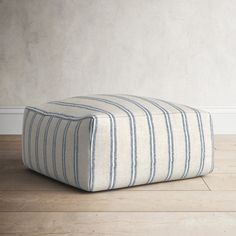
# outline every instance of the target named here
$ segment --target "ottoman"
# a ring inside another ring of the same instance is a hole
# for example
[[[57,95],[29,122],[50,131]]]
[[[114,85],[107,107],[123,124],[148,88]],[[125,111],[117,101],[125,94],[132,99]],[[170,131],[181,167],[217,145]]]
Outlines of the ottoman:
[[[176,104],[158,99],[128,95],[93,95],[74,97],[63,100],[50,102],[36,107],[29,106],[25,108],[23,127],[22,159],[25,166],[44,175],[86,191],[98,191],[166,181],[196,177],[208,174],[213,171],[213,131],[210,113],[187,106]]]

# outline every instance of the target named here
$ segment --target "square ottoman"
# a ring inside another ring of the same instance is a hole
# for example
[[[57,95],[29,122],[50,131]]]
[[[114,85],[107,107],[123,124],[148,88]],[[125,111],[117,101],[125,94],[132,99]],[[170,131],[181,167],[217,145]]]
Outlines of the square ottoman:
[[[128,95],[94,95],[74,97],[63,100],[50,102],[36,107],[29,106],[25,108],[23,129],[22,158],[25,166],[44,175],[86,191],[98,191],[166,181],[196,177],[208,174],[213,171],[213,133],[211,117],[209,113],[187,106],[176,104],[158,99]]]

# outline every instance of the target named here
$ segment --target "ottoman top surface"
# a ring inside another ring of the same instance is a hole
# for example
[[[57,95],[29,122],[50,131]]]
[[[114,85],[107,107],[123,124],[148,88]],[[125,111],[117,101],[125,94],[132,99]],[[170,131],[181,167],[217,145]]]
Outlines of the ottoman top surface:
[[[194,113],[199,110],[188,106],[177,104],[154,98],[136,96],[134,95],[114,95],[102,94],[100,95],[94,95],[73,97],[61,100],[49,102],[38,106],[31,107],[27,107],[27,109],[35,110],[39,112],[50,114],[54,114],[73,117],[77,118],[86,117],[96,116],[101,117],[105,117],[113,115],[118,116],[125,116],[129,115],[140,116],[144,116],[149,114],[156,115],[163,115],[163,113],[176,114],[185,113]],[[201,111],[201,113],[206,113],[208,112]]]

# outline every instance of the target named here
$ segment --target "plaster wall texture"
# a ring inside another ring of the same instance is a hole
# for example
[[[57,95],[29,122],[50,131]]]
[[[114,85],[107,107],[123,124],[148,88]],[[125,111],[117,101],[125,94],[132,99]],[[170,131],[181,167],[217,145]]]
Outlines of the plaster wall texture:
[[[230,106],[236,104],[236,1],[229,0],[104,0],[0,0],[0,106],[20,106],[36,104],[65,97],[96,93],[128,93],[156,97],[190,105],[223,106]]]

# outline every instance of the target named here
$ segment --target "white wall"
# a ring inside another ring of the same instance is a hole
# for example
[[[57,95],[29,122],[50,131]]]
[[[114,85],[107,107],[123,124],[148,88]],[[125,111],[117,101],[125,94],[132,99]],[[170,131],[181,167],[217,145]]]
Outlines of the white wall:
[[[236,69],[236,1],[230,0],[61,0],[0,0],[0,133],[16,133],[21,131],[22,107],[60,98],[93,93],[128,93],[153,96],[199,107],[204,107],[216,114],[215,119],[217,133],[236,133]]]
[[[129,93],[159,97],[196,106],[235,105],[236,101],[236,1],[230,0],[69,0],[1,0],[0,5],[0,105],[24,105],[41,103],[53,99],[91,93]]]

